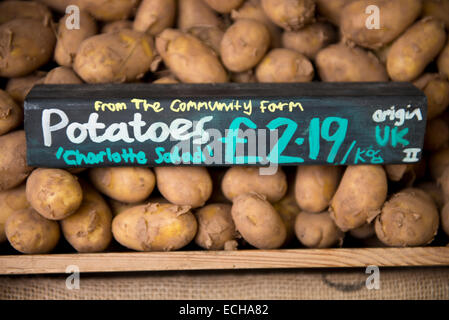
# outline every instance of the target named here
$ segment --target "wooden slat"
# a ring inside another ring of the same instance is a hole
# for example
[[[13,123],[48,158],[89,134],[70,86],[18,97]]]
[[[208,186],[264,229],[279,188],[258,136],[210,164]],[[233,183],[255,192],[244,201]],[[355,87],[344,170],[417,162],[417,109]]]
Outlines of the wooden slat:
[[[77,265],[81,272],[117,272],[140,271],[193,270],[255,269],[290,268],[363,267],[370,265],[385,266],[449,266],[449,247],[421,247],[417,248],[374,248],[352,249],[311,249],[219,251],[214,252],[202,251],[152,252],[141,253],[135,252],[115,253],[77,254],[24,255],[0,256],[0,274],[35,274],[64,273],[68,265]]]

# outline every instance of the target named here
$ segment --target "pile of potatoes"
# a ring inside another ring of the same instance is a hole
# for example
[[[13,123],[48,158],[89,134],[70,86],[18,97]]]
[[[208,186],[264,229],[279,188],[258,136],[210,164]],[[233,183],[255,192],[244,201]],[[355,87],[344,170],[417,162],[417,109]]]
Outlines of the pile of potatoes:
[[[329,248],[347,245],[378,246],[415,246],[447,244],[449,232],[449,76],[449,0],[82,0],[51,0],[17,1],[0,1],[0,243],[8,243],[19,252],[34,254],[52,252],[63,238],[78,252],[99,252],[120,246],[139,251],[164,251],[180,249],[190,244],[208,250],[232,250],[243,248],[275,249],[285,247]],[[410,81],[427,95],[428,103],[427,128],[422,161],[418,164],[402,165],[364,165],[343,167],[307,166],[279,168],[275,175],[261,175],[257,167],[211,168],[197,167],[119,168],[71,169],[32,168],[27,165],[25,134],[23,130],[23,103],[28,93],[35,84],[141,83],[168,84],[180,83],[267,82],[307,82],[312,81],[348,82]],[[366,8],[374,5],[379,8],[380,28],[367,27],[373,20]],[[74,7],[79,9],[79,19],[74,18]]]

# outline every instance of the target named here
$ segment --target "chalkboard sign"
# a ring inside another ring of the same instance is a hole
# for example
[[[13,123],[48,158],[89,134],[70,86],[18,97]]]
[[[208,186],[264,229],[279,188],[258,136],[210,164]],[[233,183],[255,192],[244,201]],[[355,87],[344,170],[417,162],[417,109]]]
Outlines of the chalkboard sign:
[[[210,165],[214,166],[243,165],[291,165],[312,164],[329,165],[414,163],[420,160],[425,130],[427,102],[425,95],[410,83],[322,83],[268,84],[181,84],[171,85],[139,84],[77,85],[41,85],[34,88],[25,100],[25,123],[28,151],[28,163],[33,166],[48,167],[150,166],[177,165]]]

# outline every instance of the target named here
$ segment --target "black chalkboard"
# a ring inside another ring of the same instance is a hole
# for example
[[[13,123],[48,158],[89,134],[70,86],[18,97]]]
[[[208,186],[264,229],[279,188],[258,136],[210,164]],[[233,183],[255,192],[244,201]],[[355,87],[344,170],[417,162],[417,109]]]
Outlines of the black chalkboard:
[[[285,165],[318,164],[322,165],[412,163],[420,160],[425,130],[427,103],[425,95],[410,83],[387,83],[311,83],[279,84],[181,84],[171,85],[139,84],[77,85],[40,85],[32,89],[25,102],[25,126],[28,150],[28,163],[33,166],[50,167],[143,166],[176,165],[261,165],[276,164]]]

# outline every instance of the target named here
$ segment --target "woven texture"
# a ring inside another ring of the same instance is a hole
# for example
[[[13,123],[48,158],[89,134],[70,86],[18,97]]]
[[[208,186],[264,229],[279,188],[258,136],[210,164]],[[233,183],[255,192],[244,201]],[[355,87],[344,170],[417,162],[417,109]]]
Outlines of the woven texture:
[[[363,269],[339,270],[242,271],[210,272],[180,272],[80,275],[80,290],[68,290],[65,285],[66,275],[48,276],[0,276],[0,299],[449,299],[449,268],[425,268],[387,269],[380,270],[380,290],[368,290],[364,284],[368,276]]]

